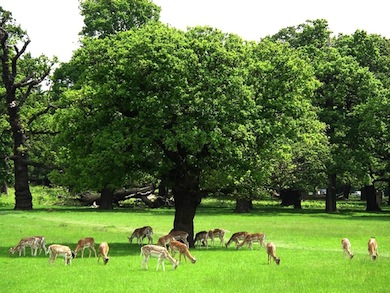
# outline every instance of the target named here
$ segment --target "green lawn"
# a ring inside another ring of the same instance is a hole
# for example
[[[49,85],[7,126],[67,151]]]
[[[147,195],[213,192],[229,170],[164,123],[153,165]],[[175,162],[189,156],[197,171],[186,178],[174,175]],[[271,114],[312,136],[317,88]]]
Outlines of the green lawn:
[[[166,262],[166,271],[155,271],[157,259],[149,260],[149,270],[141,269],[140,247],[136,244],[129,245],[127,238],[135,228],[147,225],[154,227],[154,241],[171,230],[174,213],[174,209],[162,209],[154,210],[142,208],[117,209],[107,212],[87,208],[46,205],[44,200],[39,204],[34,204],[35,210],[26,212],[14,211],[10,205],[0,198],[0,232],[2,241],[0,247],[0,292],[230,292],[389,292],[387,281],[390,264],[390,241],[389,226],[390,214],[388,208],[382,213],[366,213],[361,203],[339,203],[340,212],[336,214],[325,214],[322,202],[304,202],[302,211],[276,207],[277,202],[256,202],[254,211],[249,214],[237,215],[232,212],[233,203],[228,201],[220,202],[206,201],[200,206],[194,222],[196,232],[220,227],[229,230],[226,239],[234,232],[245,230],[252,232],[264,232],[269,240],[277,245],[277,256],[281,258],[281,266],[267,265],[267,257],[264,249],[255,244],[253,250],[221,247],[216,239],[216,247],[191,249],[191,253],[197,258],[196,264],[182,262],[175,271],[170,264]],[[88,236],[94,237],[97,243],[107,241],[110,246],[110,262],[105,266],[95,258],[80,258],[80,253],[70,266],[65,266],[61,257],[53,265],[49,265],[47,254],[32,258],[28,247],[26,257],[8,254],[9,247],[16,245],[20,238],[34,235],[45,235],[48,245],[55,243],[69,245],[73,250],[79,239]],[[379,243],[379,259],[371,262],[367,252],[367,240],[374,235]],[[351,260],[344,258],[340,241],[344,236],[350,239],[355,257]]]

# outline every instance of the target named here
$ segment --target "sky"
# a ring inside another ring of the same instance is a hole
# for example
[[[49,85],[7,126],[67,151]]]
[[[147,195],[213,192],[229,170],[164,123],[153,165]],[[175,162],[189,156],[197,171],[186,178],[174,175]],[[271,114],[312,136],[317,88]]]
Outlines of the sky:
[[[355,0],[271,0],[265,1],[257,0],[154,0],[152,1],[162,8],[160,20],[174,27],[184,30],[188,27],[200,25],[208,25],[219,29],[227,33],[236,33],[246,40],[259,40],[265,36],[275,34],[282,28],[299,25],[307,20],[322,18],[327,20],[331,31],[335,34],[352,34],[358,29],[366,31],[371,34],[378,34],[390,39],[390,20],[387,9],[386,0]],[[5,9],[12,12],[14,18],[27,32],[31,40],[28,50],[35,56],[43,54],[49,57],[56,56],[63,62],[69,61],[74,50],[78,48],[78,35],[83,25],[83,20],[79,12],[79,0],[1,0],[0,5]]]

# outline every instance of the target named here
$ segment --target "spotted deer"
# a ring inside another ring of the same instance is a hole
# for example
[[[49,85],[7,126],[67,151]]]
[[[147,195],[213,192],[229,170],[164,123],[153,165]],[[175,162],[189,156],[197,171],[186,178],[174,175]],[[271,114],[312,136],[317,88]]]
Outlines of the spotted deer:
[[[213,229],[208,232],[208,237],[210,238],[211,242],[211,243],[214,247],[214,238],[216,238],[216,237],[220,239],[220,244],[223,245],[224,243],[224,237],[227,232],[229,232],[229,231],[224,229],[218,228],[217,229]]]
[[[101,242],[98,248],[98,264],[101,256],[103,258],[103,262],[105,266],[109,260],[108,254],[109,250],[109,246],[107,242]]]
[[[237,232],[232,235],[226,244],[225,245],[227,249],[231,243],[234,242],[235,242],[236,249],[238,245],[240,241],[240,240],[244,240],[245,238],[249,233],[245,231],[241,231],[243,232]]]
[[[169,245],[169,248],[173,257],[175,254],[175,252],[179,252],[179,262],[181,262],[181,256],[184,255],[184,258],[186,262],[187,260],[187,256],[193,264],[196,262],[196,258],[192,256],[190,252],[189,251],[187,246],[181,242],[174,240],[172,240]]]
[[[45,250],[46,253],[45,241],[43,236],[32,236],[34,237],[30,237],[22,238],[17,245],[9,249],[9,253],[13,255],[17,251],[20,257],[23,251],[23,256],[27,255],[25,251],[26,247],[30,247],[32,256],[36,256],[37,254],[38,248],[42,249],[43,246]]]
[[[147,263],[150,257],[156,257],[158,260],[156,271],[158,271],[159,267],[160,263],[164,272],[165,270],[164,260],[166,259],[173,264],[173,269],[176,269],[179,263],[178,261],[177,261],[171,256],[166,248],[156,245],[149,245],[149,244],[141,247],[141,256],[145,256],[141,263],[141,268],[146,267],[147,270],[149,268],[148,267]]]
[[[350,239],[344,238],[341,241],[341,242],[344,254],[344,257],[348,255],[350,257],[348,258],[353,258],[354,255],[351,250],[351,244],[349,240]]]
[[[57,257],[58,256],[64,256],[64,261],[65,265],[71,265],[71,259],[75,257],[75,253],[67,246],[57,244],[53,244],[49,246],[46,253],[50,255],[49,259],[49,263],[53,263],[54,264]]]
[[[85,237],[87,238],[80,239],[77,244],[74,252],[76,257],[79,250],[82,249],[82,251],[81,255],[83,259],[84,251],[87,247],[89,251],[89,257],[91,257],[91,250],[94,251],[95,257],[97,256],[96,253],[95,246],[94,248],[95,243],[94,238],[90,237]]]
[[[274,243],[271,242],[267,243],[266,248],[266,249],[268,257],[268,264],[272,263],[271,262],[271,258],[272,258],[278,266],[280,263],[280,258],[276,257],[276,247]]]
[[[368,242],[368,251],[370,256],[372,260],[376,260],[378,257],[378,245],[376,239],[373,237],[371,237]]]
[[[260,246],[260,248],[265,245],[264,240],[265,242],[266,235],[262,233],[254,233],[252,234],[248,233],[245,237],[243,241],[236,246],[236,249],[240,248],[245,244],[246,244],[248,248],[253,249],[252,244],[253,246],[253,242],[258,242]]]
[[[135,239],[136,237],[138,245],[142,245],[143,243],[144,238],[147,237],[148,239],[148,244],[152,244],[153,242],[153,231],[152,227],[148,226],[143,226],[145,227],[135,229],[131,236],[127,238],[131,244],[134,237]]]

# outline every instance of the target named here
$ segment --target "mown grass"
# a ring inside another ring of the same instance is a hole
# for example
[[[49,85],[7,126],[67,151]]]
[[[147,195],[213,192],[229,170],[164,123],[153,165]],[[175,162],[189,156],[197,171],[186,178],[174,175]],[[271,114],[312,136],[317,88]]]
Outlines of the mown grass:
[[[217,246],[208,249],[200,248],[190,250],[197,259],[197,264],[182,262],[176,270],[167,262],[165,272],[155,270],[157,259],[149,260],[149,270],[141,269],[140,248],[135,244],[129,245],[127,238],[135,228],[150,224],[155,230],[154,240],[171,231],[174,214],[174,209],[119,208],[109,212],[83,207],[48,206],[45,194],[40,204],[34,203],[34,210],[29,212],[13,211],[8,199],[0,197],[0,234],[2,240],[0,246],[0,287],[3,292],[213,292],[388,292],[387,278],[390,259],[389,211],[387,207],[383,213],[366,213],[360,202],[339,204],[340,213],[328,214],[323,212],[323,203],[316,201],[304,201],[304,209],[300,211],[277,207],[277,202],[269,201],[256,202],[254,211],[249,214],[233,214],[234,203],[226,200],[222,202],[207,200],[201,204],[194,221],[196,231],[221,227],[229,230],[228,237],[234,232],[245,230],[252,232],[264,232],[269,240],[277,244],[277,254],[281,259],[281,266],[267,265],[267,257],[264,249],[255,244],[253,250],[228,248]],[[21,237],[44,234],[48,244],[57,243],[69,245],[73,250],[79,238],[93,236],[97,243],[107,241],[110,246],[110,261],[106,266],[97,263],[97,259],[78,256],[70,266],[64,266],[63,259],[57,259],[55,265],[49,265],[47,254],[32,258],[28,248],[26,257],[10,256],[8,251]],[[379,257],[377,261],[370,261],[367,251],[367,239],[375,235],[379,244]],[[355,257],[350,260],[343,257],[340,241],[342,237],[349,237]]]

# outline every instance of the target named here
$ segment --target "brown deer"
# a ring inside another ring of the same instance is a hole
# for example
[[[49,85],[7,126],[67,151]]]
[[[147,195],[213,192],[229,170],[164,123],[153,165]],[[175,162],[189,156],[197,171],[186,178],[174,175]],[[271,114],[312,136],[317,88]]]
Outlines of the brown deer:
[[[159,260],[158,261],[156,269],[157,271],[159,268],[160,262],[164,272],[165,270],[164,260],[166,259],[172,263],[173,267],[173,269],[176,269],[179,263],[180,262],[177,261],[169,254],[168,250],[164,247],[159,246],[155,245],[145,245],[141,247],[141,256],[145,256],[142,262],[141,263],[141,268],[146,267],[147,270],[149,268],[148,267],[147,263],[150,257],[155,257]]]
[[[168,235],[172,236],[174,240],[181,241],[187,245],[187,247],[189,247],[189,243],[187,239],[188,239],[189,234],[186,232],[185,231],[171,230]]]
[[[197,243],[200,246],[206,246],[207,249],[208,247],[208,232],[206,231],[201,231],[197,233],[196,233],[194,241],[196,247]]]
[[[56,244],[54,244],[49,246],[46,253],[49,253],[50,255],[49,260],[49,264],[51,261],[54,265],[54,263],[58,255],[60,255],[64,256],[64,261],[65,265],[71,265],[71,261],[75,256],[74,252],[72,252],[70,248],[67,246]]]
[[[101,255],[102,256],[104,265],[106,265],[109,260],[108,254],[109,250],[109,246],[107,242],[101,242],[98,248],[98,264],[100,260]]]
[[[266,248],[266,249],[268,257],[268,263],[269,265],[271,261],[271,257],[272,258],[278,266],[280,263],[280,258],[276,257],[276,247],[274,243],[271,242],[267,243]]]
[[[127,238],[131,244],[134,237],[135,239],[136,237],[138,245],[139,244],[142,245],[143,243],[144,238],[147,237],[148,239],[148,244],[152,244],[153,242],[153,237],[152,239],[153,234],[153,230],[152,227],[148,226],[143,226],[145,227],[135,229],[131,236]]]
[[[260,248],[263,246],[265,246],[264,242],[266,238],[266,235],[262,233],[254,233],[252,234],[248,233],[242,242],[236,246],[236,250],[237,249],[241,247],[245,244],[247,244],[247,247],[251,249],[252,249],[253,242],[258,242],[260,246]]]
[[[208,236],[210,239],[213,246],[214,246],[214,238],[218,237],[220,240],[220,244],[223,245],[224,243],[224,237],[227,232],[229,232],[229,231],[224,229],[218,228],[217,229],[213,229],[208,232]]]
[[[368,251],[370,256],[372,260],[376,260],[378,257],[378,245],[376,239],[373,237],[371,237],[368,242]]]
[[[97,255],[96,254],[95,246],[94,248],[95,243],[94,238],[90,237],[85,237],[87,238],[80,239],[77,244],[74,252],[76,257],[79,250],[82,249],[82,257],[83,259],[84,251],[87,247],[89,251],[89,257],[91,257],[91,250],[93,250],[96,258]]]
[[[351,250],[351,244],[349,240],[350,239],[344,238],[341,241],[341,242],[344,254],[344,257],[348,255],[350,257],[348,258],[353,258],[354,255]]]
[[[238,245],[240,240],[244,240],[245,238],[249,233],[245,231],[241,231],[243,232],[235,232],[230,238],[226,244],[225,245],[227,249],[231,243],[234,242],[235,242],[236,249]]]
[[[168,234],[163,236],[158,239],[157,244],[158,246],[167,247],[172,240],[174,240],[173,236],[172,236]]]
[[[169,244],[169,248],[172,253],[172,256],[174,256],[175,252],[179,252],[179,262],[181,262],[181,256],[184,255],[185,262],[186,260],[187,262],[187,257],[190,259],[193,264],[196,262],[196,258],[192,256],[188,249],[186,245],[181,242],[174,240],[172,240]]]

